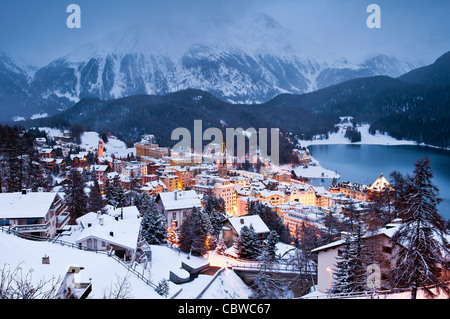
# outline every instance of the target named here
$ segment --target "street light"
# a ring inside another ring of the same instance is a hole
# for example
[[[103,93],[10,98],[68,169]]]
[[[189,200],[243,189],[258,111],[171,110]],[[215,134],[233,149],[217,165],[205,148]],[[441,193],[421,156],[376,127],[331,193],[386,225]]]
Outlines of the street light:
[[[327,267],[326,270],[327,271],[330,273],[330,284],[329,293],[329,297],[331,296],[332,282],[332,277],[333,269],[331,267]]]

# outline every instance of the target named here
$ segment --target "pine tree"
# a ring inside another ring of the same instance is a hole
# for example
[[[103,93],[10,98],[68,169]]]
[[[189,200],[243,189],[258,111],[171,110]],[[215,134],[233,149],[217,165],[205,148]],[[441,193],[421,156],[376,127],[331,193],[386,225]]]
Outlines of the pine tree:
[[[215,238],[219,238],[222,230],[223,222],[226,218],[224,214],[225,214],[225,203],[223,199],[211,195],[207,195],[204,201],[205,205],[204,210],[203,208],[204,213],[208,215],[212,226],[214,230],[214,234],[213,234]]]
[[[252,285],[253,293],[250,297],[252,299],[284,299],[288,298],[289,294],[289,290],[287,285],[280,280],[276,278],[275,274],[273,270],[274,266],[274,260],[271,253],[266,246],[262,251],[260,258],[259,258],[261,262],[259,268],[258,273],[254,276]]]
[[[349,293],[353,291],[352,285],[353,281],[351,270],[351,257],[352,251],[351,242],[352,240],[350,235],[345,237],[340,251],[342,253],[336,259],[337,261],[333,269],[333,280],[331,289],[331,293],[338,294]]]
[[[223,238],[222,238],[220,239],[219,239],[218,243],[215,249],[215,252],[219,254],[220,255],[222,255],[226,252],[224,251],[228,248],[226,246]]]
[[[276,252],[277,248],[276,246],[279,241],[279,237],[277,233],[276,232],[272,230],[269,234],[266,240],[266,244],[265,248],[268,254],[267,258],[271,258],[271,260],[275,260],[276,258]]]
[[[213,236],[214,230],[209,219],[208,215],[204,213],[202,209],[194,207],[184,220],[182,225],[181,225],[179,241],[181,251],[191,253],[197,256],[203,256],[207,251],[211,247],[207,247],[207,243],[210,239],[211,236]]]
[[[154,200],[151,205],[142,210],[143,217],[141,223],[141,232],[142,236],[148,244],[155,244],[155,245],[163,243],[167,237],[166,222],[164,215],[160,212]]]
[[[90,212],[94,212],[103,211],[105,206],[105,202],[102,197],[99,185],[97,180],[94,180],[94,184],[91,187],[88,199],[88,209]]]
[[[241,229],[240,234],[237,240],[235,248],[236,252],[240,258],[248,259],[253,260],[259,256],[261,252],[261,247],[260,240],[254,229],[251,224],[250,227],[244,225]]]
[[[433,176],[429,157],[416,161],[414,173],[407,184],[406,191],[401,200],[403,204],[400,214],[404,221],[392,238],[393,242],[400,247],[399,251],[391,258],[396,261],[396,266],[393,270],[391,278],[394,288],[411,288],[411,298],[416,299],[417,291],[422,286],[428,298],[434,296],[428,286],[436,285],[437,289],[442,290],[450,297],[450,290],[445,281],[449,279],[448,275],[450,270],[446,257],[450,254],[445,236],[448,235],[444,220],[438,212],[437,206],[440,201],[438,197],[439,190],[431,181]]]
[[[85,185],[81,175],[77,169],[71,169],[69,177],[69,184],[65,188],[65,200],[70,216],[69,224],[75,224],[75,220],[83,215],[87,213],[87,197],[84,191]]]

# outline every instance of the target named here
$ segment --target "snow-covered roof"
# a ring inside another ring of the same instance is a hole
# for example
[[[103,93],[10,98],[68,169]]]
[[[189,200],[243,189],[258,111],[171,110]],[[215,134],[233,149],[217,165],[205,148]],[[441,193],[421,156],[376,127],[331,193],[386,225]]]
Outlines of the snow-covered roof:
[[[382,235],[386,235],[387,237],[391,238],[398,229],[400,226],[400,224],[394,223],[390,224],[389,224],[384,227],[380,229],[375,233],[371,234],[367,234],[363,235],[363,238],[368,238],[374,236]],[[343,244],[343,239],[342,239],[335,241],[326,245],[321,246],[312,250],[311,252],[319,252],[319,251],[339,246]]]
[[[390,184],[383,175],[382,173],[381,175],[373,184],[368,187],[368,189],[372,190],[381,191],[385,189],[386,187],[390,187]]]
[[[241,230],[244,226],[250,227],[250,225],[252,226],[254,230],[257,234],[262,233],[266,233],[270,232],[269,228],[267,226],[261,218],[260,216],[256,215],[249,215],[251,216],[233,217],[228,219],[228,220],[237,233],[240,234]]]
[[[198,207],[198,208],[202,207],[201,201],[199,195],[193,190],[189,190],[185,191],[177,191],[162,193],[158,194],[164,207],[166,211],[171,210],[176,210],[189,208]]]
[[[58,193],[52,192],[29,192],[25,194],[21,192],[16,192],[14,193],[0,193],[0,219],[27,218],[44,218],[50,208]]]
[[[146,191],[151,191],[155,189],[159,185],[163,187],[163,189],[167,189],[167,186],[160,180],[154,180],[156,181],[151,181],[144,184],[144,185],[141,189],[141,190]]]
[[[91,169],[94,171],[106,171],[108,167],[108,165],[91,165]]]
[[[140,226],[140,222],[141,222],[138,211],[133,209],[126,209],[129,207],[125,207],[123,211],[123,219],[116,220],[115,217],[108,214],[101,215],[93,212],[83,215],[77,219],[77,223],[83,226],[84,228],[79,235],[76,240],[77,243],[90,238],[96,238],[114,244],[131,249],[136,249]],[[120,215],[120,209],[114,210]]]

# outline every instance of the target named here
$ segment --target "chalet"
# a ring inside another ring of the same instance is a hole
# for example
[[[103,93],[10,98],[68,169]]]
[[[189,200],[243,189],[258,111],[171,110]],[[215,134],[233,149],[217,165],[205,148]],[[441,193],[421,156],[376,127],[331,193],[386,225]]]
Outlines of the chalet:
[[[289,183],[291,180],[291,173],[285,172],[279,172],[275,174],[274,179],[278,181],[280,183]]]
[[[91,165],[91,170],[94,175],[95,173],[95,179],[102,182],[103,183],[105,183],[108,178],[107,175],[106,175],[109,170],[109,166],[107,165]]]
[[[58,193],[48,192],[31,192],[24,189],[22,192],[10,193],[0,193],[0,226],[8,226],[13,230],[21,233],[45,237],[53,237],[62,230],[69,220],[69,214],[65,210],[66,207],[64,201]]]
[[[141,220],[139,212],[135,206],[125,207],[119,209],[115,209],[108,205],[108,214],[103,214],[91,212],[80,217],[76,220],[79,229],[79,233],[76,239],[76,243],[81,247],[85,249],[92,250],[114,251],[115,255],[126,260],[132,260],[135,256],[138,242]]]
[[[45,159],[54,158],[55,156],[55,151],[51,148],[42,148],[40,149],[39,150],[39,155],[41,159]]]
[[[193,190],[185,191],[174,191],[162,193],[159,193],[156,198],[156,202],[159,207],[166,218],[167,223],[174,223],[179,228],[182,224],[184,219],[187,215],[194,208],[202,208],[202,204],[199,195]]]
[[[256,234],[261,238],[265,238],[270,231],[266,224],[264,222],[259,215],[252,215],[248,216],[244,216],[228,218],[224,223],[223,228],[223,237],[225,244],[229,247],[233,245],[237,240],[240,235],[242,228],[245,226],[249,227],[252,226]]]
[[[392,223],[387,225],[376,233],[372,235],[367,234],[363,236],[363,240],[374,239],[377,246],[381,254],[382,260],[380,267],[381,273],[381,289],[390,289],[388,282],[389,272],[395,266],[395,261],[389,259],[398,251],[399,247],[393,245],[391,239],[394,234],[400,225],[400,224],[395,221]],[[344,242],[345,238],[349,234],[343,233],[340,240],[331,243],[312,250],[313,253],[317,253],[318,257],[318,292],[327,293],[332,285],[333,275],[332,277],[332,272],[337,262],[337,257],[341,255],[342,246]]]

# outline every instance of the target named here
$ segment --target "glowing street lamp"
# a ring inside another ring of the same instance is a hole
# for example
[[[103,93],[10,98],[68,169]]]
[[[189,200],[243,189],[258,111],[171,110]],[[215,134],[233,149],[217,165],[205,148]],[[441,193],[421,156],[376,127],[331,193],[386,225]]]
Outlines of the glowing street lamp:
[[[327,267],[326,269],[330,274],[330,285],[329,292],[329,296],[331,296],[332,284],[332,277],[333,269],[331,267]]]

